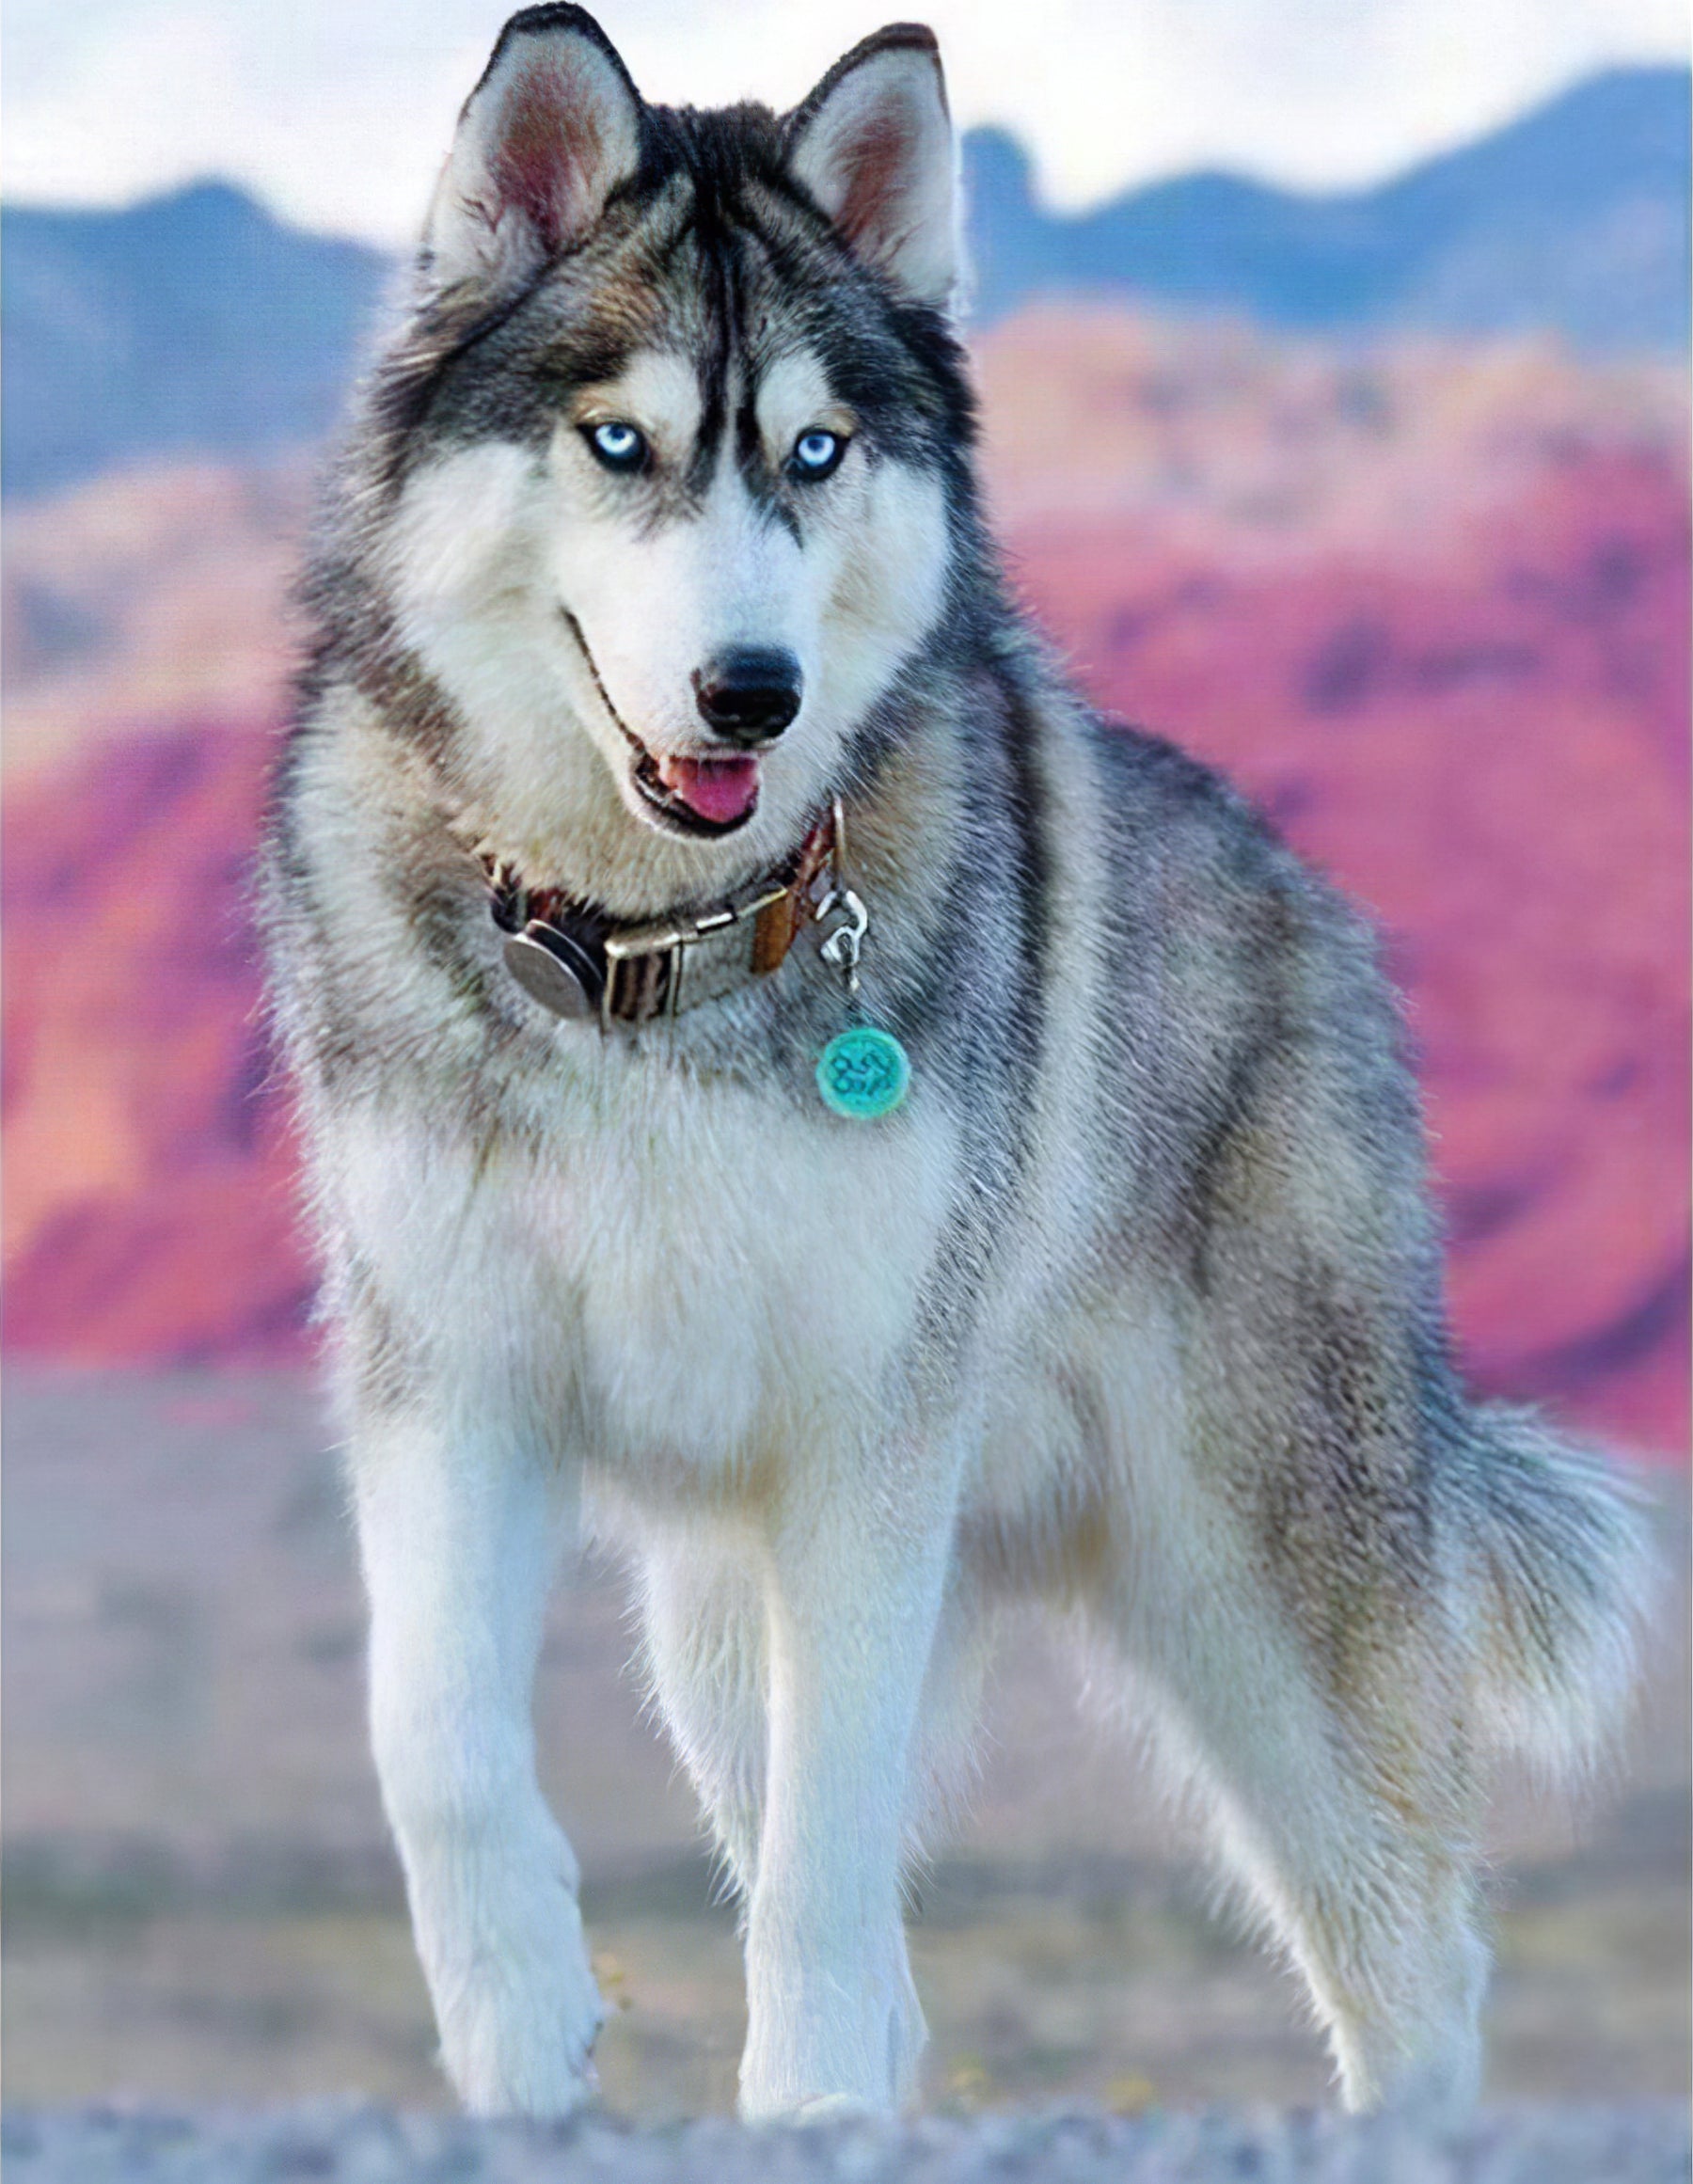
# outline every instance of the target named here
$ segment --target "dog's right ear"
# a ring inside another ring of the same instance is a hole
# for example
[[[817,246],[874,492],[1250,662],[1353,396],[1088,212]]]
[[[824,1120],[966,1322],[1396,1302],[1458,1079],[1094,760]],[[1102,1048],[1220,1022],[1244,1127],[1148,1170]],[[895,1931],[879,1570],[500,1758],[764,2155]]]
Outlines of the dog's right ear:
[[[435,192],[424,231],[422,270],[437,292],[467,282],[496,294],[510,293],[593,229],[613,188],[635,173],[641,155],[642,103],[621,59],[593,19],[576,6],[549,5],[524,8],[506,23],[483,75],[462,110],[454,143]]]

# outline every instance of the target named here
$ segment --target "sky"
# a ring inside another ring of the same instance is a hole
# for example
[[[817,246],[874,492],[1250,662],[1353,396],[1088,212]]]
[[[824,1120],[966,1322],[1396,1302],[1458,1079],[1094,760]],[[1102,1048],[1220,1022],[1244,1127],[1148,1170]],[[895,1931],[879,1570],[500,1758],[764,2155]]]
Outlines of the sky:
[[[1070,209],[1161,176],[1218,165],[1297,188],[1362,186],[1490,128],[1598,68],[1622,62],[1687,58],[1686,0],[930,0],[920,11],[940,32],[956,118],[1009,126],[1030,146],[1047,201]],[[117,204],[207,174],[239,181],[297,223],[396,245],[412,237],[463,102],[509,8],[488,0],[8,0],[2,182],[10,201]],[[901,8],[894,0],[605,0],[599,16],[649,98],[703,104],[752,96],[782,108],[798,101],[839,53]]]

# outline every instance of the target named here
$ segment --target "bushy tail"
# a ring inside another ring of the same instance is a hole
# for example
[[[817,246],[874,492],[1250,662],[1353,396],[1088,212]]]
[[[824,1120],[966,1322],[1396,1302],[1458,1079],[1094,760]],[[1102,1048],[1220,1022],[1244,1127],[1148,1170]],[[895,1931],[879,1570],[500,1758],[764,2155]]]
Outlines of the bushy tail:
[[[1478,1435],[1471,1463],[1464,1466],[1464,1535],[1477,1575],[1478,1724],[1484,1740],[1561,1778],[1584,1771],[1605,1756],[1627,1719],[1641,1640],[1657,1595],[1659,1575],[1645,1499],[1622,1474],[1598,1454],[1563,1441],[1533,1412],[1483,1404],[1472,1414]]]

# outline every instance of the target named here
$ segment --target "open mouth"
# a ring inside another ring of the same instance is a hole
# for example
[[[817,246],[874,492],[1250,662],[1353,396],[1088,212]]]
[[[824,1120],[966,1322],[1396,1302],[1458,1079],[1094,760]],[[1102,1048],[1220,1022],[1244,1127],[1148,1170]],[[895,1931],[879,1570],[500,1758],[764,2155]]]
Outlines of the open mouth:
[[[567,607],[561,607],[562,616],[578,647],[605,709],[635,755],[630,778],[641,798],[670,831],[698,837],[720,837],[737,831],[751,819],[758,804],[760,783],[758,757],[741,752],[720,756],[657,757],[626,725],[611,700],[578,621]]]
[[[758,803],[760,785],[758,758],[739,753],[720,758],[689,757],[657,758],[631,736],[638,754],[631,775],[636,788],[644,800],[672,827],[694,835],[720,836],[736,831],[751,819]]]

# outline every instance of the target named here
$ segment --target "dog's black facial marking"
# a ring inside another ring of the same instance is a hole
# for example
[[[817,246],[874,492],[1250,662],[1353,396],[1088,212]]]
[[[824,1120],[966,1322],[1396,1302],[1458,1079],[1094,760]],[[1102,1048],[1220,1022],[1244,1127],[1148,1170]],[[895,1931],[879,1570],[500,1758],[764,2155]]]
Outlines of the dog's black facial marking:
[[[701,410],[699,430],[687,481],[689,491],[702,499],[711,483],[726,431],[734,363],[740,341],[740,302],[743,280],[739,237],[720,201],[696,185],[690,221],[693,248],[691,272],[700,324],[696,347]]]
[[[434,443],[450,448],[499,439],[542,450],[578,388],[618,378],[641,343],[638,332],[620,324],[620,314],[606,311],[561,324],[539,291],[471,353],[463,350],[446,360],[438,372],[419,423]]]
[[[1025,695],[1014,686],[1007,686],[1002,717],[1012,863],[1017,874],[1024,926],[1015,955],[1021,978],[1005,1021],[1021,1074],[1017,1139],[1021,1165],[1032,1157],[1034,1132],[1033,1103],[1046,1035],[1046,1000],[1052,939],[1052,867],[1047,785],[1036,747],[1036,734]]]
[[[728,448],[752,491],[794,535],[803,535],[788,481],[774,476],[751,416],[759,373],[778,356],[800,347],[815,355],[835,397],[855,414],[864,460],[883,455],[944,475],[950,495],[968,498],[974,420],[961,351],[939,312],[906,301],[853,253],[785,172],[782,123],[766,109],[750,104],[720,112],[646,108],[642,170],[613,192],[597,229],[515,296],[480,309],[473,295],[428,301],[373,376],[367,399],[391,488],[427,451],[497,438],[543,451],[578,388],[614,380],[641,348],[669,348],[697,360],[702,420],[683,475],[667,482],[683,505],[698,505]]]

